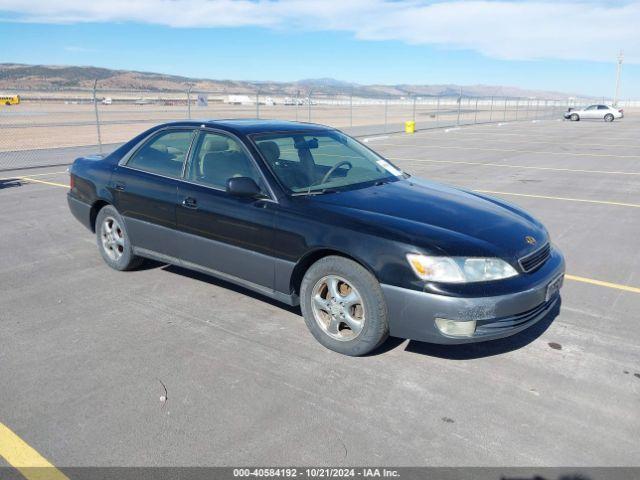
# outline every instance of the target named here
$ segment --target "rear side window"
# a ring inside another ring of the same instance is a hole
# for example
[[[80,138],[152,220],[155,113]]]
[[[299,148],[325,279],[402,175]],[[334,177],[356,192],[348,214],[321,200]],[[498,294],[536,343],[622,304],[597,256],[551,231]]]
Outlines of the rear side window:
[[[608,107],[603,105],[599,105],[598,108],[600,110],[608,110]]]
[[[174,178],[181,177],[184,161],[190,145],[193,133],[193,130],[173,130],[158,134],[142,146],[127,162],[127,166],[148,172]]]
[[[592,105],[588,107],[584,110],[594,110],[598,107],[596,105]]]

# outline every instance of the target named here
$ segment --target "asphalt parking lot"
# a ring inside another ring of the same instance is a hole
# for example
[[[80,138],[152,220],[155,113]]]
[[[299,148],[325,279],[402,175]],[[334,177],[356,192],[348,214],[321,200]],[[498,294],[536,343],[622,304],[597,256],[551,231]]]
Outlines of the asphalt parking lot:
[[[613,123],[548,121],[485,125],[368,138],[366,143],[412,174],[494,195],[524,207],[544,222],[568,261],[560,314],[508,339],[468,346],[440,346],[390,339],[377,353],[363,358],[344,357],[322,348],[307,331],[299,311],[214,279],[169,266],[151,264],[139,271],[120,273],[107,268],[98,253],[93,236],[69,215],[65,196],[68,179],[64,166],[2,173],[0,185],[0,421],[57,467],[84,466],[326,465],[543,466],[640,466],[640,407],[640,119],[632,116]]]

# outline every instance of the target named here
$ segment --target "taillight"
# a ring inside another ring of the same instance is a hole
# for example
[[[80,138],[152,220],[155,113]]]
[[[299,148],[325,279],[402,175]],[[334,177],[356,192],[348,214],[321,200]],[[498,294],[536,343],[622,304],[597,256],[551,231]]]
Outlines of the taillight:
[[[69,182],[69,186],[71,190],[74,189],[75,178],[74,175],[71,174],[69,178],[70,178]]]
[[[623,109],[619,109],[619,111],[618,109],[619,113],[623,114],[621,113],[623,113]]]

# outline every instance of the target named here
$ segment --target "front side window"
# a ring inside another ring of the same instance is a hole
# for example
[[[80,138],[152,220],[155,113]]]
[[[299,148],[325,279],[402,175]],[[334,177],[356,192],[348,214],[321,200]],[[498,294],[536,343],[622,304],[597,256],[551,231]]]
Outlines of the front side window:
[[[254,135],[252,138],[264,158],[285,187],[295,194],[326,191],[353,186],[370,182],[393,180],[404,175],[401,171],[382,158],[353,139],[337,131],[327,130],[328,131],[309,133],[301,132],[266,134]]]
[[[597,109],[597,105],[592,105],[588,107],[584,110],[593,110]]]
[[[260,175],[252,161],[237,140],[223,134],[208,132],[202,132],[198,138],[195,149],[195,153],[191,159],[187,174],[187,180],[197,183],[225,190],[228,179],[235,177],[248,177],[253,179],[263,191],[267,191]]]
[[[141,170],[173,178],[179,178],[181,175],[185,158],[190,146],[193,133],[193,130],[173,130],[158,134],[140,148],[128,161],[126,165]]]

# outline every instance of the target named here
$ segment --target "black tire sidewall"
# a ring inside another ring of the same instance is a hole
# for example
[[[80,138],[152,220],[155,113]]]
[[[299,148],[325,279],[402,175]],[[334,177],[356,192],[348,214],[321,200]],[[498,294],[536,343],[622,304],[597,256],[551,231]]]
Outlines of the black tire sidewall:
[[[133,254],[133,250],[126,227],[125,223],[122,217],[113,206],[107,205],[100,210],[97,215],[95,224],[96,238],[98,248],[103,259],[110,267],[116,270],[123,271],[134,268],[140,264],[141,260]],[[105,251],[101,239],[101,229],[103,221],[107,217],[114,217],[117,221],[124,233],[124,246],[123,253],[118,260],[111,259]]]
[[[571,120],[574,121],[579,121],[580,119],[578,115],[576,114],[572,114],[570,117]]]
[[[614,116],[611,114],[607,114],[606,116],[605,114],[604,121],[607,122],[612,122],[614,120]]]
[[[308,328],[319,343],[329,349],[345,355],[354,356],[365,355],[379,346],[388,336],[388,316],[386,303],[379,282],[369,271],[356,262],[347,258],[338,256],[329,256],[321,259],[311,266],[304,276],[301,287],[301,309]],[[364,303],[365,315],[365,323],[362,331],[355,339],[347,341],[337,340],[327,335],[320,327],[315,320],[311,305],[311,294],[314,286],[322,277],[332,274],[341,276],[353,284],[360,294]]]

